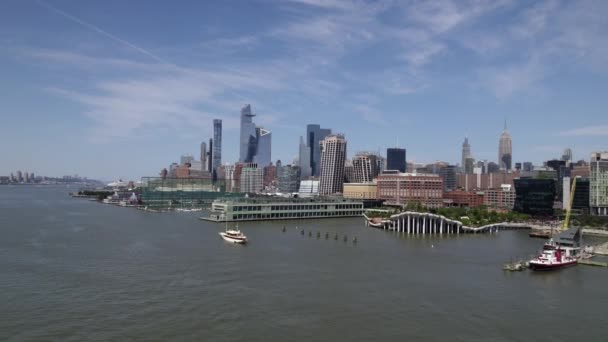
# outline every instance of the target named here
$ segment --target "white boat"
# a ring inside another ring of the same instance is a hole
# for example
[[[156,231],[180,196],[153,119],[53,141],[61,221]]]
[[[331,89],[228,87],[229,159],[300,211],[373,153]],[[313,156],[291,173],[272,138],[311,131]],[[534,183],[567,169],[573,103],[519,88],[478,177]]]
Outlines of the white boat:
[[[581,239],[580,241],[581,235],[579,228],[571,228],[546,242],[543,247],[541,254],[534,258],[528,262],[530,269],[537,271],[546,270],[553,270],[576,265],[581,256]]]
[[[225,241],[237,244],[246,244],[247,242],[247,237],[239,230],[227,230],[224,232],[220,232],[219,234]]]
[[[238,228],[238,224],[236,229],[227,229],[227,220],[226,222],[226,228],[224,232],[219,232],[219,234],[225,241],[230,242],[236,244],[246,244],[247,242],[247,238]]]

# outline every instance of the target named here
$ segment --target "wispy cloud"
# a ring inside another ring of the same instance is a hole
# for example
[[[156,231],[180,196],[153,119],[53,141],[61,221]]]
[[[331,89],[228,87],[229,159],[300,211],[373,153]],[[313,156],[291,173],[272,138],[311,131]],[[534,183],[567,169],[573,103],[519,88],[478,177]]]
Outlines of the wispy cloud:
[[[560,132],[559,135],[562,136],[575,136],[579,137],[594,136],[608,136],[608,125],[597,125],[595,126],[590,126],[578,128]]]

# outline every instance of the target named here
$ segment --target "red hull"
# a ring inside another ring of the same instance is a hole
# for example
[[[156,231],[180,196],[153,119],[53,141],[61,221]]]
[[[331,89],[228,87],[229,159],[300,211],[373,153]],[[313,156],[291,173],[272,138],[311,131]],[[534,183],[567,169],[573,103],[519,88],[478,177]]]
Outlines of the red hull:
[[[538,264],[530,262],[529,265],[530,269],[537,271],[546,271],[555,270],[567,267],[573,266],[577,264],[577,261],[571,261],[567,262],[550,264]]]

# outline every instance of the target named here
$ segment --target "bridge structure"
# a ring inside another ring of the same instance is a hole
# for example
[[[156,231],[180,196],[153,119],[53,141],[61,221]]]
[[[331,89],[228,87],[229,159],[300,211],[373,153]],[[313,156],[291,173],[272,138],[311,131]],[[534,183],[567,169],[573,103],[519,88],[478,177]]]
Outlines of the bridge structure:
[[[471,233],[493,233],[501,230],[524,229],[540,228],[529,224],[506,222],[491,224],[479,227],[472,227],[466,226],[460,221],[451,219],[437,214],[406,211],[392,216],[377,223],[370,223],[370,219],[365,216],[367,225],[386,230],[415,235],[433,235]]]

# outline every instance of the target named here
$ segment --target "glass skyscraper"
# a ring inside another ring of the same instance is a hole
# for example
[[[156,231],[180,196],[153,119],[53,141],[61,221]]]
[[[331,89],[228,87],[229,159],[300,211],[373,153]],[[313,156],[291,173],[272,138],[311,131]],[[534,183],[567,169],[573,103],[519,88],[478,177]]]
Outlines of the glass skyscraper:
[[[406,173],[406,149],[398,148],[387,148],[387,163],[386,170],[398,170],[399,172]]]
[[[261,127],[257,127],[253,121],[254,115],[251,110],[251,106],[247,103],[241,110],[240,141],[240,154],[239,161],[242,163],[256,163],[261,167],[269,165],[271,161],[271,132]]]
[[[214,119],[213,123],[214,129],[213,145],[212,156],[212,170],[217,172],[217,168],[221,166],[222,160],[221,154],[222,148],[222,120],[218,119]]]
[[[321,160],[321,153],[320,142],[324,140],[328,136],[331,134],[331,129],[322,129],[320,125],[314,124],[309,124],[307,127],[307,145],[310,149],[310,164],[313,177],[314,176],[320,176]]]

